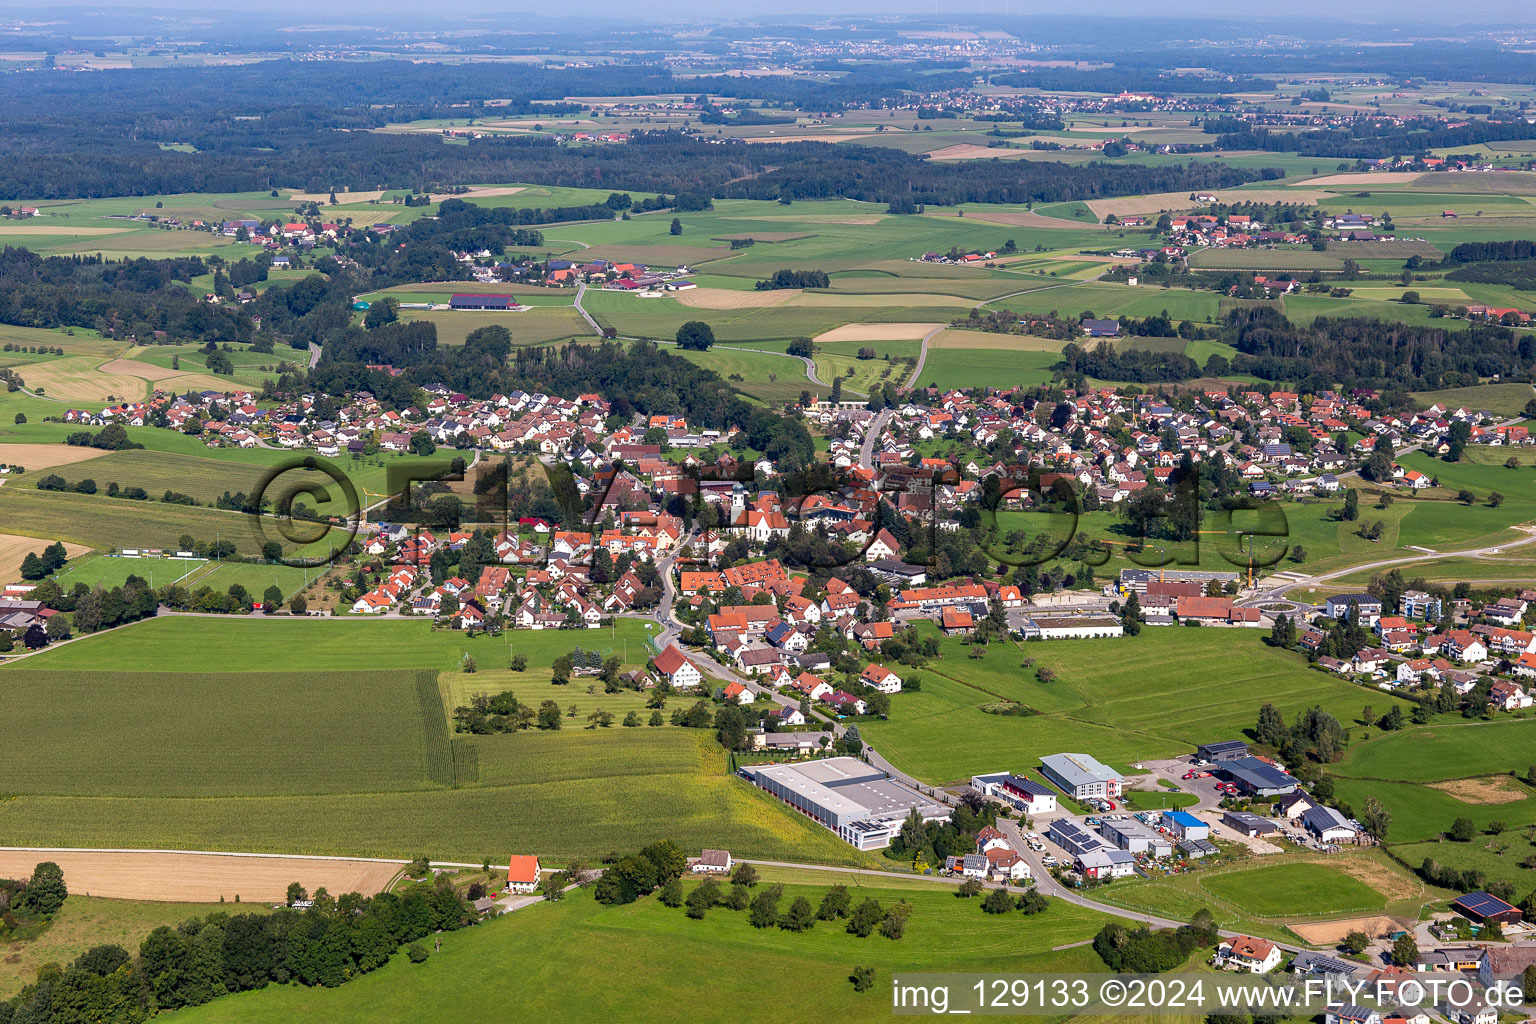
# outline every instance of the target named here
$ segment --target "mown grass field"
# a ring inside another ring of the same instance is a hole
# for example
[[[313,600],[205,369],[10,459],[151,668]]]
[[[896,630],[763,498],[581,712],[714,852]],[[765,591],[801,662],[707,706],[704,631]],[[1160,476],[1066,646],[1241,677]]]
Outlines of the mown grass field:
[[[1383,894],[1346,873],[1321,864],[1270,864],[1250,871],[1228,873],[1201,879],[1200,887],[1256,916],[1273,917],[1299,915],[1338,914],[1382,909],[1387,901]]]
[[[922,690],[896,697],[889,721],[861,725],[866,740],[894,762],[927,782],[950,782],[984,771],[1033,769],[1041,755],[1065,751],[1088,753],[1114,765],[1187,752],[1213,738],[1247,738],[1263,702],[1273,703],[1289,719],[1315,703],[1350,722],[1368,702],[1382,714],[1395,699],[1308,669],[1301,656],[1263,645],[1259,629],[1146,628],[1139,636],[1116,639],[992,644],[983,659],[970,659],[959,641],[945,640],[941,646],[943,656],[922,670]],[[978,709],[999,699],[1016,701],[1042,713],[1031,717],[997,716]],[[1057,680],[1041,684],[1034,674],[1039,667],[1051,667]]]
[[[859,888],[852,890],[855,903],[869,896],[886,907],[904,898],[913,908],[902,940],[850,936],[839,924],[821,922],[805,933],[752,929],[744,914],[717,907],[698,922],[650,897],[624,907],[602,907],[584,890],[554,905],[540,905],[481,927],[444,937],[443,949],[422,965],[411,965],[401,956],[384,968],[334,991],[278,987],[222,999],[182,1014],[190,1024],[221,1022],[422,1020],[430,1022],[486,1019],[489,1006],[497,1020],[594,1022],[618,1019],[639,1022],[676,1020],[679,992],[695,992],[684,1013],[689,1021],[882,1020],[889,1017],[891,974],[906,971],[1102,971],[1102,963],[1089,947],[1053,951],[1053,947],[1090,939],[1106,917],[1058,901],[1036,916],[983,914],[977,900],[957,900],[948,888]],[[781,907],[802,894],[816,905],[834,879],[807,872],[786,887]],[[856,964],[875,967],[876,988],[856,994],[846,978]],[[750,964],[750,970],[721,969],[730,964]]]
[[[1438,892],[1420,882],[1379,850],[1351,850],[1325,859],[1298,852],[1243,860],[1231,865],[1202,866],[1187,874],[1118,881],[1100,894],[1105,902],[1132,910],[1183,919],[1203,908],[1209,910],[1223,927],[1294,942],[1298,938],[1286,930],[1286,924],[1384,912],[1415,919],[1419,904]]]

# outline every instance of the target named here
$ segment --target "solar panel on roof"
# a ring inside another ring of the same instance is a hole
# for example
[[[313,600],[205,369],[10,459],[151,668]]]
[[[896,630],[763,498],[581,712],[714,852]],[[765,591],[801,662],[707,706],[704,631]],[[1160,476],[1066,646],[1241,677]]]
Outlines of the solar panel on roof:
[[[1485,917],[1512,911],[1517,909],[1505,901],[1484,891],[1478,891],[1464,895],[1453,901],[1455,906],[1459,906],[1476,915]]]

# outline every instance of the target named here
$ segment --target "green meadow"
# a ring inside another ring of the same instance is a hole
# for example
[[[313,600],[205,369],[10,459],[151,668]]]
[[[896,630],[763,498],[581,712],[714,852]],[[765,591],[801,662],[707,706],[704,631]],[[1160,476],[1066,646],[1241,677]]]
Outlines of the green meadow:
[[[698,992],[685,1011],[689,1021],[880,1020],[890,1017],[890,977],[905,970],[989,972],[1103,970],[1102,963],[1089,947],[1057,948],[1090,939],[1107,917],[1055,900],[1040,915],[985,915],[976,900],[958,900],[949,887],[885,889],[877,879],[851,890],[855,905],[870,897],[886,907],[904,899],[912,908],[903,939],[893,941],[877,934],[863,940],[846,932],[841,922],[820,922],[804,933],[751,928],[744,913],[716,907],[698,922],[650,897],[626,906],[603,907],[582,890],[553,905],[541,904],[474,929],[444,936],[442,949],[421,965],[410,965],[403,957],[336,990],[274,986],[180,1012],[192,1024],[280,1021],[474,1020],[599,1022],[617,1019],[641,1022],[676,1020],[679,991]],[[816,905],[836,878],[805,871],[785,886],[781,907],[802,894]],[[847,978],[855,964],[874,967],[875,990],[857,994]],[[726,964],[750,964],[749,971],[726,968]]]
[[[889,719],[860,725],[866,740],[894,762],[927,782],[952,782],[980,772],[1034,768],[1043,754],[1082,751],[1119,766],[1141,759],[1174,756],[1213,739],[1247,738],[1262,703],[1273,703],[1288,720],[1316,703],[1349,722],[1368,701],[1381,713],[1395,700],[1308,668],[1302,656],[1264,645],[1261,630],[1161,627],[1118,639],[991,644],[982,659],[972,659],[958,640],[941,641],[942,656],[923,669],[921,690],[897,695]],[[979,708],[1000,701],[1015,701],[1040,713],[1024,717],[989,714]],[[1040,667],[1050,668],[1056,679],[1042,684],[1035,675]]]

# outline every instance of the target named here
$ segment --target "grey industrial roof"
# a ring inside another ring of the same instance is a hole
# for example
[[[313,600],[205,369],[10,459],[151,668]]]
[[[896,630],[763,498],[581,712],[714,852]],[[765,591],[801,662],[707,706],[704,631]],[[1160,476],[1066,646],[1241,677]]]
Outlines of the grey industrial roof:
[[[1298,786],[1298,781],[1284,771],[1256,757],[1248,757],[1220,764],[1220,770],[1229,774],[1237,780],[1254,789],[1280,789]]]
[[[1070,784],[1076,786],[1094,782],[1105,782],[1119,778],[1118,774],[1102,764],[1090,755],[1078,753],[1062,753],[1042,756],[1041,762],[1059,776]]]

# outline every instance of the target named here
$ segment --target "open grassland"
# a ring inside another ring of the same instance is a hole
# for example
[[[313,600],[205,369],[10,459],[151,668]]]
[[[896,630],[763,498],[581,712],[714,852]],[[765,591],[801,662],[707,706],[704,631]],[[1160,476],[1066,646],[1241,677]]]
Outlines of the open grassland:
[[[1081,750],[1114,765],[1186,752],[1208,735],[1242,736],[1252,729],[1261,703],[1273,703],[1288,719],[1316,703],[1347,721],[1369,700],[1381,714],[1394,700],[1309,669],[1300,656],[1263,645],[1259,630],[1158,628],[1120,639],[992,644],[983,659],[971,659],[958,641],[942,641],[942,656],[922,671],[922,690],[896,697],[889,721],[863,725],[866,740],[897,764],[928,782],[949,782],[981,771],[1031,769],[1042,754]],[[1042,713],[1027,718],[982,713],[981,705],[1013,700]],[[1043,666],[1055,672],[1055,681],[1041,684],[1034,673]],[[996,751],[1009,752],[1000,763]]]
[[[1050,367],[1061,360],[1059,349],[1054,352],[984,348],[945,348],[935,351],[931,349],[915,384],[922,386],[936,386],[942,389],[986,387],[1009,388],[1020,385],[1032,385],[1047,383],[1051,377]]]
[[[84,894],[73,875],[66,871],[66,883],[71,889],[70,895],[45,932],[36,938],[24,941],[0,942],[0,999],[9,998],[34,981],[38,968],[48,963],[67,964],[93,947],[104,944],[118,944],[135,952],[144,937],[159,926],[175,927],[185,920],[206,914],[210,908],[200,903],[155,902],[97,898]],[[12,877],[25,877],[38,860],[58,858],[42,854],[33,854],[19,862],[25,868],[11,873]],[[245,912],[260,912],[264,909],[258,904],[240,908]]]
[[[1438,403],[1450,409],[1465,407],[1477,410],[1487,410],[1499,416],[1510,417],[1522,415],[1526,404],[1536,397],[1536,388],[1524,383],[1495,383],[1472,387],[1413,393],[1409,396],[1423,407]]]
[[[1413,877],[1378,850],[1351,850],[1325,859],[1302,853],[1244,860],[1229,866],[1203,867],[1187,874],[1118,881],[1098,896],[1106,902],[1132,910],[1184,919],[1203,908],[1210,911],[1223,927],[1294,942],[1291,929],[1308,927],[1299,922],[1385,912],[1410,920],[1417,919],[1419,904],[1436,892]]]
[[[890,1017],[889,978],[900,971],[1102,971],[1102,963],[1090,948],[1056,949],[1091,938],[1107,917],[1056,900],[1036,916],[983,914],[975,900],[957,900],[947,886],[923,889],[862,886],[852,890],[855,903],[871,897],[885,907],[906,899],[912,911],[902,940],[850,936],[839,922],[819,922],[805,933],[752,929],[744,914],[717,907],[698,922],[650,897],[626,906],[603,907],[586,891],[444,938],[443,949],[421,966],[407,964],[403,957],[337,991],[274,986],[181,1012],[189,1023],[329,1020],[341,1024],[408,1018],[432,1023],[478,1019],[492,1006],[498,1020],[596,1022],[620,1019],[643,1024],[677,1019],[679,991],[711,992],[687,1005],[686,1018],[698,1022],[865,1021]],[[802,895],[816,905],[836,878],[808,871],[786,886],[781,906]],[[855,963],[876,968],[876,990],[856,994],[846,978]],[[751,970],[720,970],[721,963],[751,963]],[[514,972],[505,968],[512,958],[522,966]]]
[[[1250,871],[1224,873],[1201,879],[1201,887],[1218,898],[1241,907],[1254,916],[1274,917],[1349,913],[1383,909],[1386,903],[1385,895],[1344,872],[1322,864],[1309,863],[1267,865]]]
[[[211,540],[216,535],[235,543],[241,554],[256,554],[266,539],[282,540],[273,529],[268,539],[257,528],[256,517],[213,509],[68,493],[55,493],[7,485],[0,488],[0,521],[10,530],[30,536],[61,540],[95,549],[140,548],[174,548],[183,534],[202,540]]]
[[[1371,780],[1425,782],[1490,775],[1510,770],[1525,771],[1527,760],[1536,764],[1536,721],[1501,721],[1491,723],[1454,721],[1401,732],[1381,734],[1351,747],[1344,760],[1333,769],[1336,775]]]
[[[629,643],[632,654],[644,643],[647,632],[639,620],[622,619],[610,630],[514,631],[497,638],[482,635],[471,638],[455,631],[433,630],[427,620],[346,618],[257,620],[236,618],[203,619],[171,616],[81,640],[27,660],[31,669],[117,670],[124,665],[152,665],[161,672],[284,671],[353,671],[422,668],[450,671],[456,669],[464,652],[473,655],[484,670],[507,664],[510,654],[526,654],[531,667],[550,667],[556,657],[578,647],[603,650]]]

